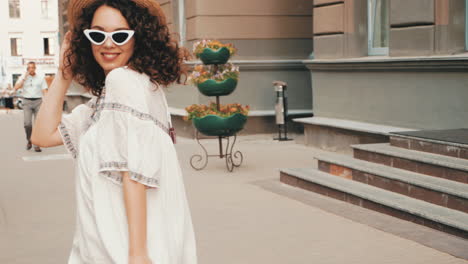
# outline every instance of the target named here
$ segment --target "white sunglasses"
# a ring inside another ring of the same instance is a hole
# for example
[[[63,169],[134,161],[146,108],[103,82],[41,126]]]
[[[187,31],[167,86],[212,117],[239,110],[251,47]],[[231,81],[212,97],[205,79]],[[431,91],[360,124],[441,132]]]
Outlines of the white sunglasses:
[[[134,34],[134,30],[119,30],[112,32],[107,32],[99,30],[93,29],[87,29],[83,31],[85,32],[84,33],[89,40],[91,42],[96,45],[101,45],[106,41],[109,36],[113,42],[114,43],[119,46],[123,45],[129,41],[132,37]]]

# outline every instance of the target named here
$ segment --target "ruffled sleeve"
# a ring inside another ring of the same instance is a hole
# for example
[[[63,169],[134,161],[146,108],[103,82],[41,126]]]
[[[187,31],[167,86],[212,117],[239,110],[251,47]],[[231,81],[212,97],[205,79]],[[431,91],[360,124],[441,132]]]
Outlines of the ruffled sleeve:
[[[93,112],[93,108],[95,105],[96,97],[94,97],[88,101],[88,103],[79,105],[73,109],[71,113],[62,115],[61,121],[58,127],[59,132],[62,138],[64,144],[69,153],[76,159],[78,155],[78,149],[79,143],[81,136],[88,127],[90,123],[90,118]]]
[[[129,69],[119,68],[110,72],[106,78],[106,93],[104,103],[98,107],[100,113],[96,124],[99,166],[99,174],[118,184],[122,183],[121,171],[127,171],[131,179],[153,188],[160,186],[161,163],[164,145],[170,138],[164,130],[164,125],[149,113],[146,103],[145,94],[148,87],[148,80],[142,75]]]

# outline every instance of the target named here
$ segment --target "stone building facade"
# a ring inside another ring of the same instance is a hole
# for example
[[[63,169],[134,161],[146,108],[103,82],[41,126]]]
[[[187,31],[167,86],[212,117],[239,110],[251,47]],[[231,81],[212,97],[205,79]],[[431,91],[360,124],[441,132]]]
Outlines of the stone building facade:
[[[346,119],[419,129],[442,129],[462,126],[468,119],[468,105],[463,101],[468,95],[468,76],[465,72],[467,64],[465,33],[465,22],[466,6],[465,0],[414,0],[410,1],[398,0],[348,0],[344,1],[314,0],[314,49],[315,59],[306,63],[312,72],[314,101],[313,106],[315,115],[320,116]],[[384,47],[372,47],[377,40],[370,37],[380,35],[384,35]],[[379,12],[383,26],[378,26]],[[377,12],[377,18],[372,19]]]
[[[336,144],[360,143],[357,137],[364,133],[380,136],[392,131],[415,129],[446,129],[466,127],[468,119],[468,105],[465,101],[468,96],[468,76],[466,72],[468,65],[466,22],[467,5],[465,0],[347,0],[343,1],[329,0],[315,0],[313,8],[314,59],[308,60],[304,62],[311,71],[314,118],[297,120],[306,125],[306,137],[309,144],[333,146],[339,135],[348,139]]]
[[[232,61],[241,68],[241,78],[237,91],[222,100],[252,105],[250,128],[252,132],[274,130],[273,110],[274,96],[272,81],[279,80],[286,81],[289,85],[288,93],[291,113],[299,115],[309,115],[313,112],[316,121],[320,117],[346,121],[367,122],[372,124],[415,129],[441,129],[459,127],[468,119],[468,104],[463,103],[468,94],[466,68],[466,0],[314,0],[295,0],[291,1],[271,0],[248,1],[208,0],[160,0],[173,32],[179,34],[181,44],[190,49],[194,42],[203,39],[217,39],[235,44],[239,51]],[[199,94],[195,87],[175,85],[169,88],[168,96],[172,112],[176,119],[184,114],[184,107],[194,103],[205,103],[211,100]],[[66,12],[59,16],[65,18],[61,24],[66,28]],[[198,61],[192,60],[187,63],[193,66]],[[62,1],[62,12],[66,6],[66,1]]]
[[[236,102],[250,105],[252,110],[246,129],[246,133],[273,131],[276,127],[274,121],[274,111],[275,95],[272,82],[276,80],[281,80],[288,83],[289,92],[290,112],[296,116],[311,115],[312,96],[310,73],[303,61],[308,58],[313,49],[312,19],[313,3],[309,0],[259,0],[255,1],[241,0],[236,1],[220,0],[158,0],[165,11],[171,31],[179,35],[181,45],[191,50],[194,42],[203,39],[217,39],[223,42],[232,43],[238,48],[238,54],[231,61],[240,67],[241,75],[238,87],[233,94],[222,98],[221,102]],[[191,125],[181,120],[185,113],[184,108],[189,105],[197,103],[207,103],[215,98],[207,98],[200,94],[194,86],[188,85],[174,85],[168,88],[167,94],[174,121],[179,128],[179,134],[190,136],[194,134]],[[66,16],[67,0],[61,2],[62,33],[67,29]],[[194,60],[186,62],[192,66],[200,62]]]
[[[275,80],[281,80],[288,83],[288,93],[290,105],[290,113],[297,116],[304,115],[311,115],[311,86],[310,73],[302,61],[308,58],[313,49],[312,38],[312,16],[313,6],[311,1],[303,0],[284,1],[278,0],[241,1],[213,0],[195,0],[187,1],[165,0],[161,4],[165,9],[175,33],[179,33],[183,45],[191,50],[194,43],[202,39],[216,39],[229,43],[233,43],[238,49],[238,54],[230,60],[240,68],[241,75],[238,87],[233,94],[222,98],[221,102],[237,102],[250,105],[252,110],[246,129],[247,133],[267,132],[275,130],[274,113],[275,94],[271,83]],[[169,88],[168,98],[177,124],[188,134],[192,134],[191,125],[184,123],[181,118],[185,114],[184,110],[185,106],[195,103],[205,103],[215,99],[202,96],[194,86],[174,86]],[[193,60],[187,63],[192,66],[199,62]]]

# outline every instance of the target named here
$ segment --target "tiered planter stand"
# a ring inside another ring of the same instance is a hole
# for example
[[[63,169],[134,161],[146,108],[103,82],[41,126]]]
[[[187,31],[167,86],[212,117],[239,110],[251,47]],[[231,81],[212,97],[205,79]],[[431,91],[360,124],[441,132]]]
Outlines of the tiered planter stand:
[[[199,118],[195,118],[192,120],[195,127],[197,129],[196,136],[197,143],[201,146],[203,153],[193,155],[190,160],[191,166],[197,170],[202,170],[207,166],[209,157],[217,157],[225,160],[228,171],[232,172],[235,167],[239,167],[243,161],[243,154],[239,151],[234,150],[238,132],[242,130],[247,120],[245,115],[238,113],[228,117],[222,117],[215,115],[209,115]],[[221,82],[211,79],[197,85],[199,91],[206,96],[215,96],[218,110],[220,110],[220,96],[225,96],[231,94],[235,89],[237,85],[237,80],[229,78]],[[201,59],[205,65],[213,65],[213,71],[217,73],[219,64],[224,64],[228,61],[230,54],[228,48],[222,48],[216,51],[206,48],[200,56]],[[201,140],[210,139],[217,138],[219,145],[219,154],[209,154],[206,148],[202,145]],[[223,140],[227,142],[223,153]]]

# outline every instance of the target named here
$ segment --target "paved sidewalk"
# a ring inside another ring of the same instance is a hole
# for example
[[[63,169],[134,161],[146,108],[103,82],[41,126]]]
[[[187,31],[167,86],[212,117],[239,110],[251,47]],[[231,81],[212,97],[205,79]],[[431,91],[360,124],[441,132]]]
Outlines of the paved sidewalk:
[[[190,156],[201,151],[193,140],[180,138],[177,145],[180,161],[184,172],[185,182],[195,228],[200,264],[340,264],[344,263],[375,264],[397,263],[404,264],[432,263],[436,264],[467,263],[463,260],[415,242],[357,222],[330,212],[319,205],[328,205],[327,200],[312,194],[300,193],[295,196],[281,194],[292,192],[291,187],[278,183],[279,176],[278,168],[313,166],[312,149],[292,142],[273,142],[268,135],[241,137],[236,147],[244,153],[244,164],[232,173],[226,172],[224,160],[211,158],[206,169],[195,172],[189,165]],[[47,149],[41,154],[24,150],[24,133],[22,129],[22,117],[20,112],[7,115],[0,112],[0,126],[2,130],[0,140],[0,263],[15,264],[38,263],[65,264],[70,248],[74,222],[74,203],[72,161],[57,154],[65,153],[63,147]],[[206,140],[210,152],[217,152],[216,140]],[[345,210],[354,206],[340,204],[335,207]],[[311,203],[300,201],[310,199]],[[273,184],[274,188],[264,187]]]

